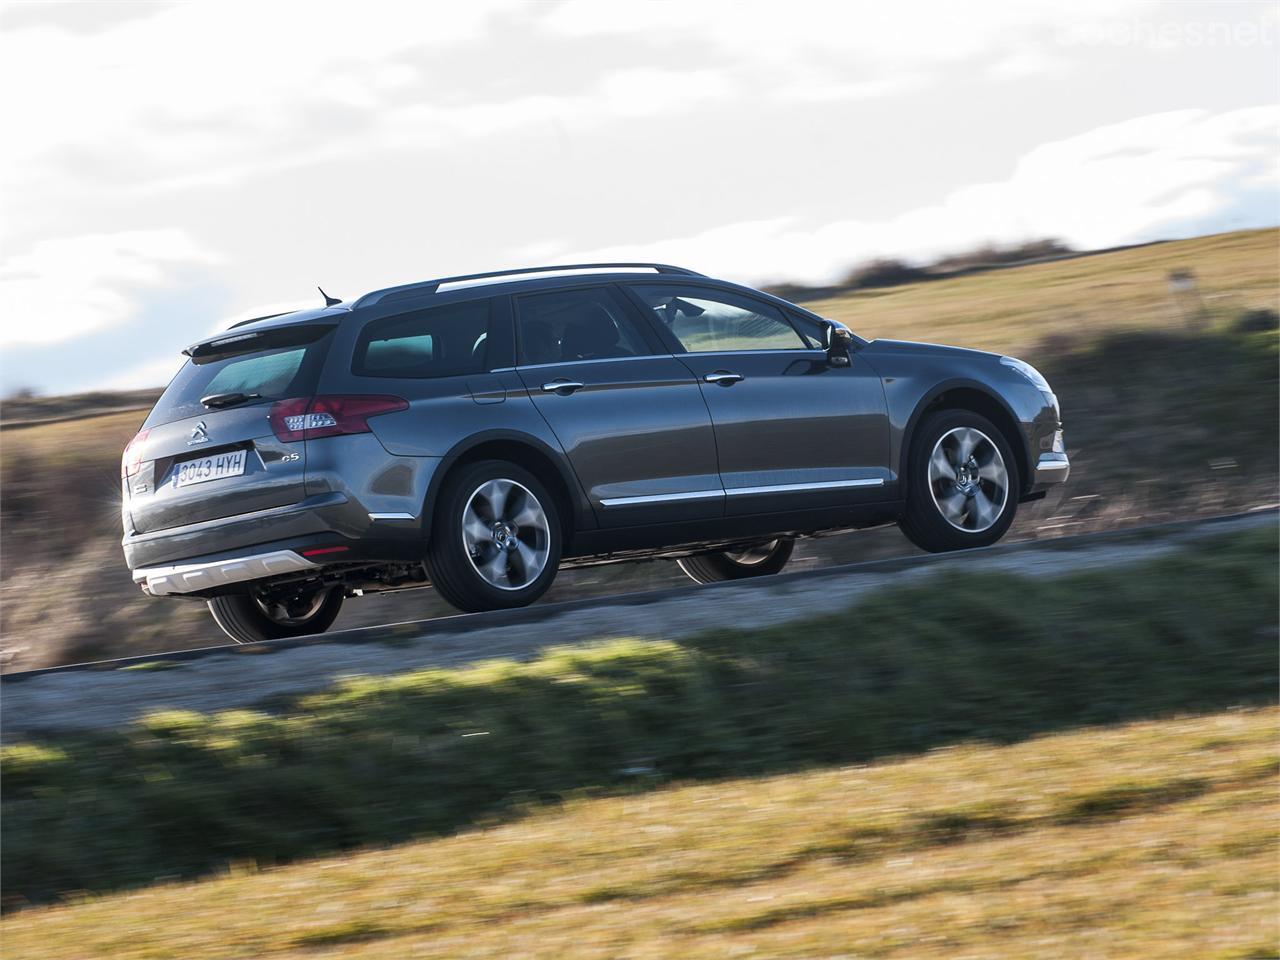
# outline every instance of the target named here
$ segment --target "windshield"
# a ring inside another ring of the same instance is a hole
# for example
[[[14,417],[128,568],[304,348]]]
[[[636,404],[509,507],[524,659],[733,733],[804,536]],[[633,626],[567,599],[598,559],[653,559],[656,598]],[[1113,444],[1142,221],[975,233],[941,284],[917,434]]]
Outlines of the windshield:
[[[246,402],[256,403],[292,397],[312,395],[330,338],[324,336],[310,343],[286,346],[253,353],[242,353],[198,364],[189,360],[179,371],[162,395],[143,426],[147,428],[211,412],[200,400],[211,395],[240,393],[254,398]]]

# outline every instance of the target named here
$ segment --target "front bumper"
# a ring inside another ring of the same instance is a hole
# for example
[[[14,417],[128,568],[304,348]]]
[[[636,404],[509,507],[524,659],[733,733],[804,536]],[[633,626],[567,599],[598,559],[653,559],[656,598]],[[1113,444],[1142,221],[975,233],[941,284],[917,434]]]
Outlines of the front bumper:
[[[1068,479],[1070,472],[1070,463],[1066,453],[1041,453],[1035,468],[1033,479],[1033,489],[1039,489],[1054,484],[1063,483]]]

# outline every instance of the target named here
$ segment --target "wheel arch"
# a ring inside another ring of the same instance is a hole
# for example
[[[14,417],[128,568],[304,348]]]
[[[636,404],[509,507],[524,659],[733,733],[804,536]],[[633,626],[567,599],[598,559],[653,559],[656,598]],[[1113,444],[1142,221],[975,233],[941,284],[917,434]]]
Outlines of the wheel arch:
[[[969,410],[987,418],[998,428],[1018,459],[1020,492],[1024,493],[1029,489],[1033,472],[1028,444],[1017,417],[1004,399],[985,385],[973,380],[957,379],[937,384],[923,396],[914,409],[905,429],[899,455],[899,473],[904,489],[916,429],[926,414],[945,409]]]
[[[594,526],[594,518],[571,468],[561,453],[532,435],[509,431],[496,430],[478,433],[459,443],[446,454],[430,481],[424,507],[423,534],[429,536],[439,492],[445,481],[457,470],[469,464],[484,460],[503,460],[517,464],[537,477],[548,489],[555,501],[566,546],[577,530]]]

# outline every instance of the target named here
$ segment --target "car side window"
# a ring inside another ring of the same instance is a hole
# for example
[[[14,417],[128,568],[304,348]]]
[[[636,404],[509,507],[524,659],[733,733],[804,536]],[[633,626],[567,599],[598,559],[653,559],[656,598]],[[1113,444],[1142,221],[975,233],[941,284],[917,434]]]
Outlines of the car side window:
[[[771,305],[725,291],[681,285],[638,284],[631,287],[652,311],[657,319],[688,352],[716,352],[785,349],[805,349],[809,346],[779,311]]]
[[[478,373],[486,370],[490,301],[483,299],[440,306],[371,321],[361,332],[354,354],[352,372],[358,376],[397,378],[434,378]]]
[[[635,322],[612,290],[601,287],[566,290],[518,297],[519,364],[527,365],[642,356],[652,354]]]
[[[802,337],[812,349],[823,349],[823,325],[814,319],[792,311],[788,311],[787,316]]]

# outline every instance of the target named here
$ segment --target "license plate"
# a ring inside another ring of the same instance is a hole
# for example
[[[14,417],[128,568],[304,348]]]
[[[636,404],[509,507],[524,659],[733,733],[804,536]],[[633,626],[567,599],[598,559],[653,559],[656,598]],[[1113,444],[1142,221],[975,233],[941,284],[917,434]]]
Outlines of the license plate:
[[[240,450],[186,461],[176,465],[171,476],[171,487],[178,488],[243,474],[245,470],[246,458],[246,451]]]

